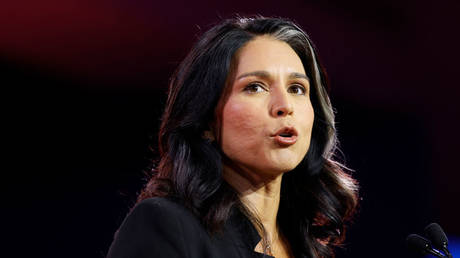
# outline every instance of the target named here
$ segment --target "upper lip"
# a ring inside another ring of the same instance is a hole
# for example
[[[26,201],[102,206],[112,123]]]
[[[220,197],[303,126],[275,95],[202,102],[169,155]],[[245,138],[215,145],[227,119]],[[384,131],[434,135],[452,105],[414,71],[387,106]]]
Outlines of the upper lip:
[[[296,136],[298,135],[297,131],[294,127],[286,126],[281,128],[273,134],[270,136],[274,137],[278,135],[285,134],[287,134],[291,136]]]

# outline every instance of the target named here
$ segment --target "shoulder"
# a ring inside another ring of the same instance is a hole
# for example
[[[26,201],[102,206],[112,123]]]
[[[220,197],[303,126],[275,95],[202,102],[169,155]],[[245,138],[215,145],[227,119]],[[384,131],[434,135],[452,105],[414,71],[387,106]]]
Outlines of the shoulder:
[[[174,233],[177,231],[185,231],[188,227],[183,228],[186,225],[192,225],[201,227],[198,218],[190,211],[178,202],[167,198],[159,197],[154,197],[143,200],[134,206],[134,207],[125,219],[120,228],[121,230],[127,227],[143,227],[138,230],[155,230],[155,232],[168,230],[164,233]]]
[[[242,257],[253,257],[255,244],[251,245],[254,241],[245,241],[253,235],[246,225],[244,217],[233,216],[221,234],[210,235],[195,215],[180,203],[170,199],[157,197],[143,200],[136,205],[126,217],[116,234],[108,253],[107,258],[144,258],[159,257],[176,258],[183,257],[192,258],[215,257],[227,258]],[[253,229],[256,235],[258,233]]]
[[[168,198],[160,197],[154,197],[143,200],[135,205],[128,215],[124,222],[125,223],[130,220],[134,219],[147,220],[144,222],[155,223],[157,222],[166,223],[169,221],[174,221],[178,222],[183,220],[199,222],[199,219],[188,209],[183,205],[177,201]]]
[[[126,217],[116,234],[109,251],[108,257],[145,257],[142,255],[147,255],[159,257],[182,257],[187,251],[187,243],[194,239],[192,235],[204,230],[201,226],[198,219],[187,209],[179,203],[166,198],[155,197],[143,200],[137,204]]]
[[[190,217],[194,215],[191,212],[179,203],[170,199],[161,197],[154,197],[143,200],[134,206],[134,207],[131,211],[128,216],[140,216],[138,215],[146,216],[144,215],[151,216],[160,216],[163,218],[167,218],[170,216],[163,216],[166,215],[174,215],[177,219],[177,216]]]

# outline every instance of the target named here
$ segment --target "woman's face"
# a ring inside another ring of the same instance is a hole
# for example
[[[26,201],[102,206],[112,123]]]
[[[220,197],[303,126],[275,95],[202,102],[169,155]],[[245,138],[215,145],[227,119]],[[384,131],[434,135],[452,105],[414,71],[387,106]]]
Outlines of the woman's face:
[[[305,156],[309,147],[314,116],[313,108],[309,97],[310,85],[300,58],[287,43],[274,39],[268,36],[260,36],[251,41],[238,51],[236,58],[236,70],[229,79],[231,85],[220,112],[220,121],[219,142],[223,152],[228,158],[233,168],[254,179],[262,177],[272,177],[291,170],[295,168]],[[230,164],[224,164],[225,169]]]

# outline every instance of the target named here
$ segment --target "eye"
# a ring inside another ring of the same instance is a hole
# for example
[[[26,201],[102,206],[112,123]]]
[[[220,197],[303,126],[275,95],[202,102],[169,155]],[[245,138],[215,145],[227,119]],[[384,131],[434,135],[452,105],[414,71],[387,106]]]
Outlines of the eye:
[[[296,95],[306,95],[306,91],[307,92],[305,87],[299,84],[293,84],[295,85],[291,85],[288,89],[288,92],[291,93],[295,94]]]
[[[252,94],[253,93],[257,93],[262,92],[267,90],[259,83],[252,83],[248,85],[244,88],[244,92],[245,91]]]

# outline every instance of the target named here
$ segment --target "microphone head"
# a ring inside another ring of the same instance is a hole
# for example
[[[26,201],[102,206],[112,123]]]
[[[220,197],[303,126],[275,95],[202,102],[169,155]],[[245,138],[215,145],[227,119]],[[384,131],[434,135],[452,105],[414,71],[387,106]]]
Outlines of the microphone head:
[[[448,244],[448,240],[446,235],[440,225],[436,223],[431,223],[426,227],[424,231],[427,236],[431,241],[436,248],[440,249],[447,248]]]
[[[410,249],[423,255],[429,254],[428,250],[430,250],[432,249],[430,241],[420,236],[415,234],[410,234],[406,239],[407,244]]]

